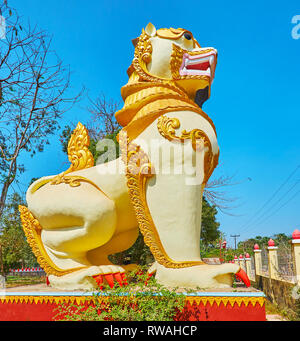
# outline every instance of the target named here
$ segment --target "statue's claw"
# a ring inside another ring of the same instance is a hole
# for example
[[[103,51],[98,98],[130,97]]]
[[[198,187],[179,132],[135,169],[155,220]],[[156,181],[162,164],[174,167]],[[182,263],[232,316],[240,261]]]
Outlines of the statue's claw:
[[[103,277],[104,277],[111,289],[112,288],[114,287],[114,280],[116,280],[119,284],[122,287],[128,285],[125,273],[117,272],[115,273],[101,274],[93,276],[92,276],[95,280],[100,290],[103,290],[103,284],[104,280]]]
[[[114,277],[112,273],[110,274],[104,274],[104,276],[106,280],[110,287],[111,288],[115,287],[114,286]]]
[[[243,269],[240,269],[235,275],[237,279],[238,279],[244,282],[244,284],[248,287],[250,287],[250,281],[246,273]]]
[[[127,279],[125,273],[120,273],[122,278],[123,283],[125,286],[128,285]]]
[[[120,272],[119,272],[117,273],[116,273],[113,275],[115,280],[118,282],[121,287],[123,287],[123,280]]]
[[[100,273],[100,275],[92,276],[95,280],[100,290],[103,290],[103,277]]]
[[[148,282],[150,279],[155,273],[156,272],[151,272],[153,273],[148,273],[148,274],[147,278],[145,282],[145,286],[149,285],[148,284]]]

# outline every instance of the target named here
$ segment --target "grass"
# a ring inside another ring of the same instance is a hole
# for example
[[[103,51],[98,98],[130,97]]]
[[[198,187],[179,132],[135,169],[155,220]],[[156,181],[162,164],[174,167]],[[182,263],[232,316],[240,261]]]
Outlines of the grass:
[[[278,315],[282,317],[283,319],[292,321],[297,320],[297,317],[295,312],[290,309],[285,310],[280,308],[275,304],[271,302],[267,299],[265,304],[266,314],[267,315]]]
[[[6,288],[10,288],[19,286],[30,285],[38,284],[42,283],[46,283],[46,277],[44,276],[14,276],[10,275],[6,277]]]

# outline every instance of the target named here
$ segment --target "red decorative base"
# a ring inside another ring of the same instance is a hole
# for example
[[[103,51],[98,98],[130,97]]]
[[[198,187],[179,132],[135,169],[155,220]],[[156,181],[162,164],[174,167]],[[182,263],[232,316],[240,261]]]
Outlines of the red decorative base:
[[[238,303],[234,303],[234,305],[221,303],[218,305],[215,301],[213,304],[201,302],[199,303],[190,303],[188,300],[184,309],[182,313],[178,314],[175,320],[178,321],[266,321],[265,304],[262,305],[258,302],[253,305],[251,303],[247,305],[243,302],[239,305]]]
[[[266,321],[265,306],[265,295],[260,292],[210,293],[204,293],[200,292],[193,295],[187,294],[186,301],[186,305],[183,312],[177,314],[175,321]],[[58,312],[55,310],[60,303],[81,304],[85,302],[90,302],[94,298],[89,294],[77,292],[76,293],[62,292],[57,293],[53,292],[40,293],[24,292],[9,292],[4,296],[0,296],[0,321],[52,321],[54,317]]]

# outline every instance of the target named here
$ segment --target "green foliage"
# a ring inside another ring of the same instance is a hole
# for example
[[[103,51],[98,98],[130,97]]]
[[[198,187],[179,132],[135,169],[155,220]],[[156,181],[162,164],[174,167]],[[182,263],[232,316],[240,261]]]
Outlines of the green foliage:
[[[20,217],[18,209],[18,205],[23,204],[23,201],[19,194],[15,193],[8,197],[7,203],[4,211],[2,216],[0,220],[0,229],[1,233],[0,237],[0,241],[2,248],[2,263],[4,272],[8,272],[10,268],[26,266],[33,267],[38,265],[35,257],[27,241],[20,221]]]
[[[183,310],[185,303],[185,295],[181,293],[176,292],[176,289],[169,289],[158,284],[153,277],[148,281],[148,285],[145,286],[146,276],[147,278],[146,269],[141,269],[131,273],[129,277],[129,285],[124,287],[117,285],[112,289],[107,286],[105,286],[103,291],[95,291],[92,303],[85,302],[79,305],[62,303],[58,306],[56,315],[53,320],[78,321],[172,321],[178,312]]]
[[[73,130],[69,125],[66,125],[62,132],[61,132],[60,136],[60,140],[62,148],[63,153],[67,154],[68,150],[68,148],[67,150],[69,140],[72,134]]]
[[[266,248],[268,245],[268,241],[271,239],[275,240],[274,241],[276,246],[285,246],[289,247],[290,239],[291,241],[291,236],[289,236],[283,233],[279,233],[272,236],[257,236],[254,238],[250,238],[244,241],[240,241],[238,244],[238,247],[234,254],[240,254],[249,253],[249,255],[253,255],[254,254],[253,250],[254,244],[258,244],[260,248]]]
[[[219,258],[220,256],[220,249],[217,247],[212,247],[214,246],[207,247],[203,245],[200,249],[201,253],[201,258]]]
[[[133,246],[129,248],[129,249],[119,253],[112,255],[109,256],[109,260],[115,264],[125,264],[130,263],[142,265],[146,265],[154,262],[154,258],[149,248],[144,242],[143,235],[139,231],[139,235],[136,241]]]
[[[205,248],[206,247],[210,245],[216,241],[220,236],[220,231],[219,229],[220,223],[216,221],[216,217],[217,211],[216,207],[209,204],[207,200],[203,196],[202,207],[202,221],[201,236],[201,240]]]
[[[103,163],[114,160],[114,159],[118,158],[120,153],[119,144],[117,140],[117,136],[120,130],[118,130],[113,133],[105,136],[105,139],[111,140],[114,142],[114,146],[115,146],[113,150],[108,150],[107,146],[102,147],[102,143],[103,139],[97,142],[96,141],[91,139],[90,150],[92,153],[94,157],[95,162],[98,164]],[[105,155],[105,159],[100,157]]]

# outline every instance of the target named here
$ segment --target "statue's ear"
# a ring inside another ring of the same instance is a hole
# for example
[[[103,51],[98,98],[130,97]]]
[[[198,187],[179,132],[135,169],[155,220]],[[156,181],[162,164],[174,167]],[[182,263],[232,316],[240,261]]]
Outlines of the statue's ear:
[[[139,38],[134,38],[136,39],[132,39],[132,43],[135,48],[138,43],[139,39]]]
[[[147,34],[152,37],[154,37],[156,34],[156,29],[154,25],[152,23],[148,23],[148,24],[145,29],[146,34]]]

